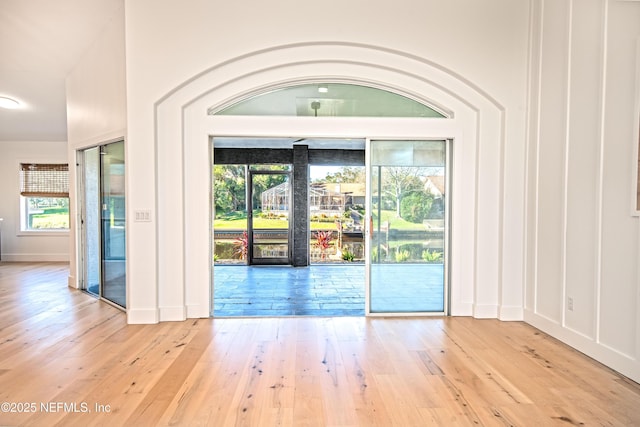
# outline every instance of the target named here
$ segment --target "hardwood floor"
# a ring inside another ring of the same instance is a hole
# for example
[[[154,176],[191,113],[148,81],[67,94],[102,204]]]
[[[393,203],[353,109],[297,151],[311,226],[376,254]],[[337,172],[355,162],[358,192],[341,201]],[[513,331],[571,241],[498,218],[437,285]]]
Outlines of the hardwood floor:
[[[252,426],[421,426],[430,425],[445,426],[640,425],[640,386],[524,323],[464,318],[392,319],[352,317],[326,318],[205,319],[147,325],[127,325],[124,313],[83,293],[67,288],[67,265],[51,263],[0,263],[0,425],[69,426],[105,425]]]

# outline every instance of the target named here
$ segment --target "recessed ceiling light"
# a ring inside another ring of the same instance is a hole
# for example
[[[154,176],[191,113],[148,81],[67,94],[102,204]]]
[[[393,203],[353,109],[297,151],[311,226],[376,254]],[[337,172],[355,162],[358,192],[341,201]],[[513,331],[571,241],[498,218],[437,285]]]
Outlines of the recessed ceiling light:
[[[323,93],[327,93],[328,91],[328,85],[324,84],[320,84],[318,87],[318,92]]]
[[[11,98],[5,97],[0,96],[0,107],[2,108],[11,109],[15,109],[19,107],[20,103],[17,101]]]

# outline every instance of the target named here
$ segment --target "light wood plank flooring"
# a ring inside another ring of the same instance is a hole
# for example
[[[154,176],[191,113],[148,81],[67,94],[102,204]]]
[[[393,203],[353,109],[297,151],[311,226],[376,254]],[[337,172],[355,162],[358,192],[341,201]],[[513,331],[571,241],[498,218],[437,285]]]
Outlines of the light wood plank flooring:
[[[330,318],[201,319],[152,325],[127,325],[124,313],[83,293],[67,288],[67,265],[51,263],[0,263],[0,425],[67,426],[145,426],[166,425],[189,426],[447,426],[640,425],[640,386],[524,323],[458,318],[398,319]]]

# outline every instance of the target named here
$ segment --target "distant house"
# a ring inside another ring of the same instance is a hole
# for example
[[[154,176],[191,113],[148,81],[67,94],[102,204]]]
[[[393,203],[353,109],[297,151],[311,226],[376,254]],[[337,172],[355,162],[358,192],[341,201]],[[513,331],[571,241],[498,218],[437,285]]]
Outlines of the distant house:
[[[444,176],[437,175],[435,176],[430,176],[425,179],[424,190],[433,195],[434,199],[432,207],[428,218],[423,221],[423,223],[428,230],[444,230],[444,197],[446,189]]]
[[[321,183],[312,185],[309,190],[309,199],[310,213],[313,215],[325,214],[330,215],[340,214],[354,205],[364,205],[365,201],[365,185],[358,183]],[[261,196],[261,211],[275,214],[287,214],[289,211],[290,191],[290,187],[288,183],[282,183],[263,192]]]
[[[427,177],[424,186],[425,191],[431,193],[436,199],[442,197],[445,193],[445,183],[444,176],[440,175],[435,176],[431,176]]]
[[[347,206],[359,205],[364,206],[365,202],[365,183],[323,183],[321,184],[315,184],[312,186],[312,190],[317,189],[321,189],[329,193],[336,194],[344,195],[344,205]]]

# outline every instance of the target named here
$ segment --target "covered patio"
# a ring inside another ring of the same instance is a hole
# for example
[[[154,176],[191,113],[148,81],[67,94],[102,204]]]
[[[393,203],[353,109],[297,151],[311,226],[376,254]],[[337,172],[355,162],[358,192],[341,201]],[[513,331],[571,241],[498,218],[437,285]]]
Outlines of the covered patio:
[[[213,317],[289,316],[365,316],[365,264],[318,264],[305,267],[273,266],[220,265],[214,266],[214,294]],[[371,312],[383,313],[439,312],[444,311],[443,264],[416,264],[408,268],[399,264],[375,264],[372,268],[372,275],[377,275],[378,286],[371,289],[372,300]]]

